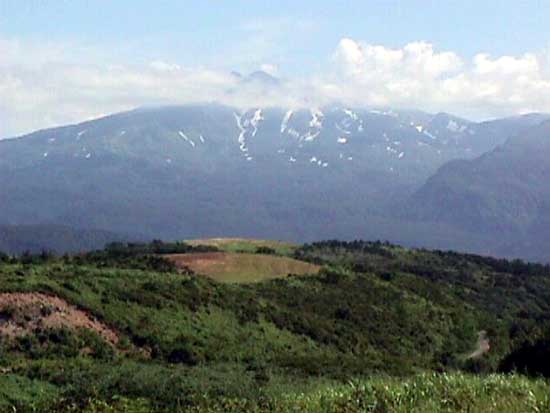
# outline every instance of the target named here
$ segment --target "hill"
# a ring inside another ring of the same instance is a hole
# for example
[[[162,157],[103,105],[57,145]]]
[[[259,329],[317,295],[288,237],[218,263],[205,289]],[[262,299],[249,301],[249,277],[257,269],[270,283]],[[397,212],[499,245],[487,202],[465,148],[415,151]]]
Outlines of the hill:
[[[242,284],[226,284],[188,272],[184,274],[163,258],[164,254],[196,254],[209,247],[156,241],[152,244],[112,244],[105,250],[71,256],[26,255],[19,258],[0,256],[0,318],[0,325],[16,333],[0,339],[0,406],[19,411],[66,412],[110,406],[110,411],[177,412],[247,411],[268,412],[305,411],[341,411],[343,404],[351,406],[346,411],[363,411],[368,403],[380,403],[396,411],[446,409],[450,411],[496,411],[506,405],[507,411],[524,411],[534,405],[543,410],[548,406],[548,383],[504,376],[476,377],[469,374],[495,372],[530,362],[523,354],[530,342],[540,352],[550,331],[550,266],[446,252],[408,249],[385,243],[331,241],[299,246],[293,258],[323,267],[318,273]],[[81,323],[50,323],[72,312]],[[524,372],[542,374],[533,363]],[[399,383],[387,376],[408,377]],[[117,340],[106,340],[110,331]]]

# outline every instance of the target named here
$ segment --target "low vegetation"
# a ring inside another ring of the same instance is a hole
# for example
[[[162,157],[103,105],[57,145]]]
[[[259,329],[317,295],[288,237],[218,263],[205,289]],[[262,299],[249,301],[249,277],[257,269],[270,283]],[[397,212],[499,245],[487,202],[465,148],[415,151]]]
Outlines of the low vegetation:
[[[165,258],[169,254],[219,253],[218,246],[155,242],[150,244],[114,244],[94,253],[57,257],[47,253],[14,257],[0,254],[0,329],[14,326],[21,334],[0,336],[0,411],[33,412],[244,412],[463,412],[548,412],[550,383],[541,377],[548,372],[533,365],[545,366],[531,354],[548,357],[545,344],[550,337],[550,267],[448,252],[405,249],[385,243],[328,241],[298,247],[292,251],[293,259],[319,271],[308,274],[286,276],[254,283],[222,283],[195,273],[188,265],[184,271]],[[34,303],[33,312],[24,310],[29,301],[12,299],[29,296],[64,304],[116,335],[112,341],[90,324],[49,324],[45,321],[58,309]],[[254,246],[257,256],[278,259],[290,251],[266,251],[267,245]]]

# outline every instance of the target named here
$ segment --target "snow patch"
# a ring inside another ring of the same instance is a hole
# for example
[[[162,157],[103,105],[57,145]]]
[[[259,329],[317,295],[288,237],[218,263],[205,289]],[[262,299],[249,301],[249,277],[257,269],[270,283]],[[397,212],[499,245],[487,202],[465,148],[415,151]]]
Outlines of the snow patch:
[[[181,137],[193,147],[195,147],[195,142],[188,138],[188,136],[181,131],[178,131],[178,133],[180,136]]]
[[[48,157],[48,152],[44,152],[46,153],[43,153],[43,157],[46,158]]]
[[[292,110],[288,110],[285,114],[282,121],[280,129],[280,132],[283,133],[285,132],[288,126],[289,121],[293,114],[293,112]]]
[[[347,143],[347,139],[343,137],[341,137],[337,139],[337,143],[341,144],[345,144]]]
[[[357,114],[351,110],[349,109],[343,109],[343,112],[351,118],[356,121],[360,119],[359,118]]]
[[[87,131],[88,130],[83,130],[77,133],[77,140],[79,140],[83,134],[84,135]]]
[[[319,109],[310,109],[310,113],[312,117],[309,123],[309,130],[305,136],[303,137],[305,141],[312,141],[318,137],[321,131],[324,115]]]
[[[455,133],[460,133],[464,132],[467,128],[467,126],[465,125],[460,125],[455,121],[451,119],[448,123],[447,125],[447,129]]]
[[[253,138],[256,134],[258,129],[257,128],[260,121],[264,120],[264,118],[262,114],[262,109],[257,109],[254,113],[254,114],[250,122],[253,128],[252,134]]]
[[[335,127],[341,132],[345,134],[351,134],[351,132],[343,128],[337,123],[335,123]]]
[[[436,136],[435,136],[428,131],[424,129],[423,134],[429,137],[430,139],[435,140],[437,139]]]

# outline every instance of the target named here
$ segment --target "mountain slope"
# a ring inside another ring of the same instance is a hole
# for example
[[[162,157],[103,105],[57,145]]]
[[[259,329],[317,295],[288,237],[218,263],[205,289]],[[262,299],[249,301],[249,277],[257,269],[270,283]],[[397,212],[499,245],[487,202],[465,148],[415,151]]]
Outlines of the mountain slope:
[[[0,226],[0,251],[5,253],[14,254],[19,254],[27,251],[33,253],[41,252],[43,250],[51,252],[61,253],[85,251],[102,248],[108,243],[118,241],[139,240],[141,237],[118,234],[107,231],[78,229],[57,225],[19,225],[15,226]]]
[[[550,122],[545,122],[509,140],[494,150],[474,160],[453,161],[445,165],[419,190],[413,195],[410,209],[415,216],[426,221],[442,222],[472,232],[485,234],[488,239],[493,239],[496,247],[492,252],[510,255],[519,254],[534,259],[548,259],[548,243],[546,235],[550,229],[550,191],[547,183],[550,177]]]
[[[75,125],[41,131],[20,138],[0,141],[0,225],[63,225],[78,228],[92,228],[126,234],[141,234],[149,238],[184,239],[224,236],[284,239],[298,241],[326,238],[380,238],[420,244],[439,235],[428,234],[427,238],[418,237],[418,228],[389,213],[390,207],[407,199],[442,165],[452,159],[471,159],[532,122],[538,121],[537,117],[510,119],[477,124],[443,113],[433,115],[422,112],[346,108],[335,105],[319,108],[296,109],[254,108],[246,111],[210,104],[203,105],[141,109]]]

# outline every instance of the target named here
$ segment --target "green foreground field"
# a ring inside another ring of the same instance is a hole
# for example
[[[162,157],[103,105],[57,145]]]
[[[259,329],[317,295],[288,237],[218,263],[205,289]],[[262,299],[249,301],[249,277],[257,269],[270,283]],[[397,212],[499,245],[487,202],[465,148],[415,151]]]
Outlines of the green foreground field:
[[[224,283],[180,269],[163,257],[167,254],[220,253],[216,248],[158,241],[147,245],[117,244],[93,253],[59,257],[47,255],[12,257],[0,254],[0,412],[131,412],[135,413],[212,412],[344,412],[549,412],[550,382],[538,376],[550,376],[550,267],[447,252],[406,249],[383,243],[330,241],[297,247],[291,257],[319,269],[318,273],[290,276],[253,283]],[[490,348],[478,340],[483,336],[490,342]]]
[[[347,384],[312,384],[302,392],[293,390],[288,386],[263,395],[261,399],[232,397],[214,398],[206,395],[192,406],[174,406],[169,411],[173,413],[187,412],[198,413],[364,413],[435,413],[439,412],[454,413],[539,413],[550,412],[550,385],[549,381],[529,379],[517,376],[493,375],[482,377],[462,374],[430,373],[402,379],[382,377],[353,381]],[[111,413],[155,413],[160,411],[146,398],[129,398],[119,396],[107,401],[91,396],[83,403],[60,402],[58,391],[49,384],[14,376],[0,376],[0,407],[2,412],[39,412],[43,413],[66,412]],[[155,391],[166,392],[166,388],[159,388]]]

